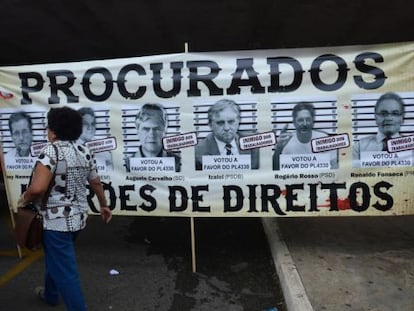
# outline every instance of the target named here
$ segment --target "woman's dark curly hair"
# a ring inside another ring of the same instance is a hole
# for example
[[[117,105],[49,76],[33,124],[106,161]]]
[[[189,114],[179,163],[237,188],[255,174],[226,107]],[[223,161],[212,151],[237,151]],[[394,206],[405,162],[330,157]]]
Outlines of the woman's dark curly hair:
[[[57,139],[64,141],[76,141],[80,136],[82,132],[82,118],[81,114],[77,111],[71,108],[65,106],[60,108],[51,108],[47,115],[48,124],[48,128],[53,131],[56,135]]]

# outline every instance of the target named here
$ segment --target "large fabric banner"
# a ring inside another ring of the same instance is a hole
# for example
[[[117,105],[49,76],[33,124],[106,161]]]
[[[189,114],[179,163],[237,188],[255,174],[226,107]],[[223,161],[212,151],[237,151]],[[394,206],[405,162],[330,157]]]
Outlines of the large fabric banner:
[[[412,183],[414,179],[414,43],[297,49],[237,51],[209,53],[183,53],[132,58],[65,63],[0,67],[0,126],[3,172],[10,205],[15,207],[19,195],[27,187],[32,169],[46,141],[46,113],[50,108],[66,106],[79,110],[83,117],[83,132],[79,140],[94,151],[98,170],[114,214],[131,215],[221,217],[400,215],[414,214]],[[97,198],[90,191],[89,202],[92,214],[97,212]]]

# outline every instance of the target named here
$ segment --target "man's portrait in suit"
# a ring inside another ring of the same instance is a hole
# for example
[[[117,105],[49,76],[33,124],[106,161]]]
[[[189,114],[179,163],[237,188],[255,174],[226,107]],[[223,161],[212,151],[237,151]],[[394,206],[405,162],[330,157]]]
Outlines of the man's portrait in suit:
[[[207,135],[205,139],[200,142],[195,148],[195,152],[196,170],[203,170],[203,156],[207,156],[222,155],[226,156],[231,155],[235,156],[240,155],[250,155],[250,165],[251,169],[258,169],[259,165],[259,153],[257,149],[249,150],[241,150],[239,144],[239,139],[240,135],[239,131],[240,119],[240,107],[235,101],[228,99],[222,99],[218,101],[208,109],[208,124],[212,132]]]
[[[364,136],[357,141],[355,141],[353,148],[353,167],[380,166],[388,166],[386,161],[377,161],[373,156],[378,153],[388,153],[387,141],[404,136],[401,132],[405,119],[405,104],[403,98],[395,92],[387,92],[383,94],[376,100],[374,108],[375,123],[377,127],[375,132]],[[414,156],[412,149],[411,152],[397,152],[393,153],[393,158],[405,159],[411,163]]]
[[[353,158],[356,160],[360,160],[361,156],[360,157],[361,152],[370,151],[387,151],[386,140],[393,138],[401,137],[400,128],[404,121],[405,107],[403,100],[397,93],[389,92],[380,96],[376,102],[374,110],[375,116],[375,121],[378,127],[377,133],[363,138],[356,143],[353,149]]]

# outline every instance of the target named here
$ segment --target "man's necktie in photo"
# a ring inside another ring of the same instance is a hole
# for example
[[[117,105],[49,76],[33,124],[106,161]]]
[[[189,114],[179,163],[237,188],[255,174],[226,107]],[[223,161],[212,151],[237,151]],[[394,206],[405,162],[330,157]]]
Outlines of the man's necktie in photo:
[[[388,139],[389,141],[389,137],[385,137],[382,141],[382,151],[388,151],[387,144]]]
[[[232,145],[227,143],[225,146],[226,151],[226,155],[231,155],[233,154],[231,148],[232,150]]]

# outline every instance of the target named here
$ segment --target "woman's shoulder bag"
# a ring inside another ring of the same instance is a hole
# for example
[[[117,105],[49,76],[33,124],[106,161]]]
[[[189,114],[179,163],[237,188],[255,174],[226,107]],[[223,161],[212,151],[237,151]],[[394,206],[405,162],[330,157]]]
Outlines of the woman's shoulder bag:
[[[43,230],[43,219],[37,208],[33,202],[29,202],[26,206],[17,208],[17,212],[15,215],[15,226],[14,231],[17,243],[21,247],[28,248],[26,249],[33,250],[40,249],[42,244]],[[56,164],[52,178],[50,182],[47,190],[43,198],[42,203],[44,205],[46,205],[52,186],[54,179],[55,179],[57,163]],[[53,144],[51,145],[55,148],[57,162],[58,162],[58,148]]]

